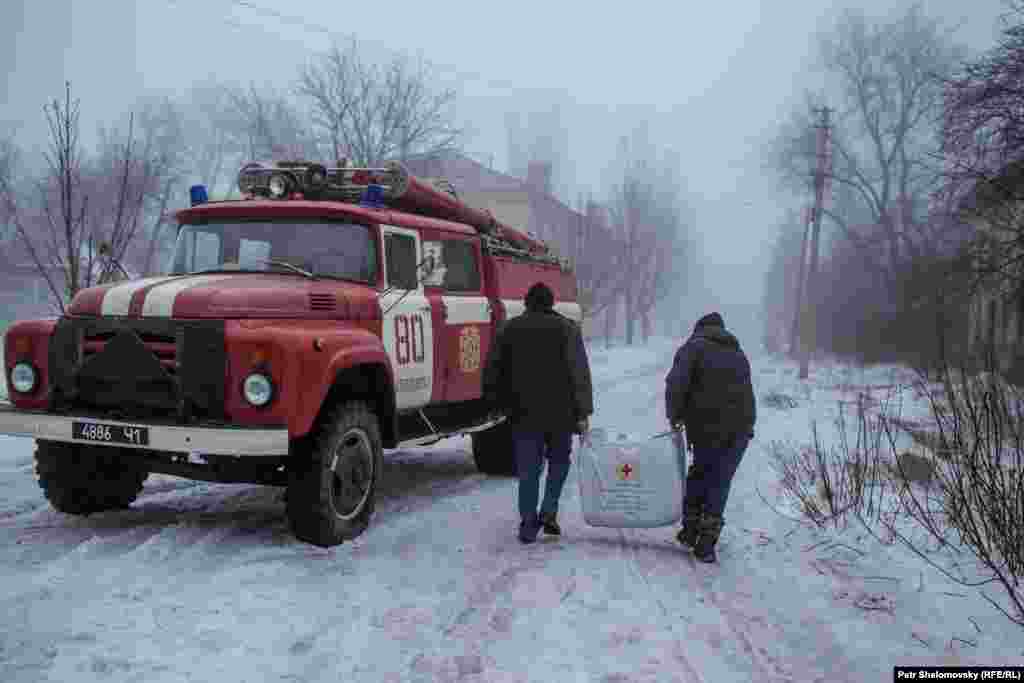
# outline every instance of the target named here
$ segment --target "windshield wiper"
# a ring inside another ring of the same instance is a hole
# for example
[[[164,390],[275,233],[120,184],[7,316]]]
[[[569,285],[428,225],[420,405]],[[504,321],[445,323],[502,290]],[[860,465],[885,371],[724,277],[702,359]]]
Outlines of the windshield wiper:
[[[317,280],[317,276],[314,274],[293,264],[283,260],[273,259],[264,260],[259,258],[258,262],[265,264],[278,266],[287,268],[295,272],[303,275],[311,279]]]

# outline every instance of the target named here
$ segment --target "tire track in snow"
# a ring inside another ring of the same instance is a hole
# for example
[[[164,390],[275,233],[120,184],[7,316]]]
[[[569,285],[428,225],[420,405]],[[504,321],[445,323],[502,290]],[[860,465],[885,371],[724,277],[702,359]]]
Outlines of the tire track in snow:
[[[763,648],[757,646],[749,631],[749,620],[724,601],[719,600],[708,584],[715,575],[707,573],[720,570],[720,566],[710,567],[698,564],[689,551],[679,548],[681,565],[669,567],[655,559],[654,555],[642,555],[638,548],[659,545],[675,547],[675,540],[649,539],[647,530],[616,530],[622,559],[639,584],[643,585],[665,619],[666,627],[673,635],[676,659],[699,681],[717,679],[716,674],[706,677],[699,673],[686,653],[685,642],[695,643],[691,635],[698,633],[709,636],[700,643],[709,649],[700,653],[699,659],[707,668],[714,653],[728,654],[729,650],[722,650],[722,638],[718,634],[701,629],[690,629],[690,634],[677,635],[675,625],[679,621],[693,622],[690,614],[670,607],[661,599],[655,586],[666,589],[665,583],[652,581],[651,572],[665,568],[664,579],[684,579],[673,586],[685,595],[689,595],[696,604],[690,612],[702,612],[712,617],[710,626],[724,628],[728,640],[739,645],[736,654],[751,667],[759,680],[786,682],[795,681],[792,672],[784,667]],[[737,671],[726,656],[717,663],[734,675],[752,673],[749,671]]]
[[[706,679],[698,671],[686,655],[680,636],[676,632],[672,613],[654,590],[647,575],[640,566],[638,552],[635,544],[630,543],[625,530],[619,528],[617,532],[622,553],[626,565],[633,575],[637,577],[657,606],[665,620],[665,626],[670,632],[673,642],[673,655],[675,660],[684,669],[694,682],[705,683]]]
[[[275,512],[268,513],[266,506],[249,508],[253,492],[249,490],[226,492],[217,485],[203,484],[159,491],[147,499],[139,499],[130,509],[98,513],[80,518],[45,509],[22,525],[7,527],[0,536],[7,536],[7,546],[19,549],[13,558],[17,566],[33,566],[37,571],[59,577],[69,571],[69,566],[85,559],[108,561],[140,561],[146,564],[179,563],[191,548],[211,534],[226,538],[243,531],[271,528],[278,516]],[[180,495],[181,490],[196,491],[197,495]]]
[[[793,683],[805,679],[806,672],[817,669],[813,660],[805,657],[805,651],[786,639],[793,636],[784,624],[793,623],[792,613],[788,605],[784,615],[777,614],[774,607],[752,602],[748,608],[740,607],[743,597],[753,599],[753,595],[742,591],[744,581],[771,583],[772,578],[758,573],[756,567],[739,567],[740,558],[719,557],[726,561],[711,565],[700,564],[687,550],[682,581],[647,581],[648,586],[658,583],[668,588],[674,582],[676,590],[688,591],[692,598],[692,612],[714,615],[709,626],[713,628],[723,627],[727,636],[731,635],[740,647],[736,652],[753,666],[761,680]],[[679,579],[678,567],[668,567],[653,556],[638,552],[639,541],[646,533],[646,529],[633,531],[634,541],[625,541],[642,577],[663,570],[665,579]],[[830,650],[833,667],[821,671],[821,680],[850,680],[837,672],[856,670],[852,662],[847,661],[838,645]],[[701,630],[710,635],[705,643],[715,651],[723,651],[720,635]],[[733,588],[731,593],[723,594],[714,587],[721,582]],[[780,641],[786,649],[780,652]],[[680,610],[680,617],[688,619]]]
[[[558,539],[540,537],[533,546],[520,546],[513,534],[508,533],[507,550],[484,549],[472,570],[474,585],[465,592],[465,597],[437,631],[438,642],[429,657],[421,653],[414,658],[413,666],[420,670],[428,669],[438,677],[456,668],[461,675],[469,662],[472,672],[483,676],[478,680],[498,680],[517,672],[513,680],[524,680],[520,651],[508,657],[504,642],[525,631],[534,633],[539,642],[527,665],[548,673],[547,680],[566,680],[548,667],[555,667],[566,676],[578,675],[588,669],[583,646],[574,628],[558,628],[575,615],[569,603],[576,589],[575,569],[564,573],[560,561],[564,548]],[[556,629],[555,641],[546,641],[543,637],[547,629]],[[557,647],[546,646],[546,642],[557,643]]]

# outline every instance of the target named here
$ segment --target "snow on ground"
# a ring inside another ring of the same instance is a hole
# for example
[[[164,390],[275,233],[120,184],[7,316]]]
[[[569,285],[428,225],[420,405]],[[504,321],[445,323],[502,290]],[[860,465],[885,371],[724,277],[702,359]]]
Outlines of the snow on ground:
[[[47,508],[33,478],[30,441],[0,439],[0,611],[0,681],[26,681],[539,681],[889,681],[893,665],[1024,663],[1023,635],[971,590],[951,585],[909,553],[855,534],[814,532],[772,513],[761,497],[776,502],[780,494],[766,447],[773,441],[808,442],[813,419],[826,439],[844,389],[894,384],[896,369],[846,370],[834,365],[814,368],[809,382],[799,382],[791,363],[755,356],[753,363],[758,396],[778,391],[798,399],[793,409],[773,409],[760,402],[757,434],[734,482],[718,566],[699,565],[674,542],[674,528],[620,531],[588,527],[582,522],[576,477],[569,478],[560,514],[565,536],[524,547],[516,541],[515,482],[476,473],[465,438],[387,454],[384,490],[371,529],[354,542],[327,551],[299,543],[289,536],[277,488],[199,483],[155,474],[133,509],[78,519]],[[663,431],[663,381],[676,346],[660,338],[645,348],[591,348],[597,408],[593,426],[636,434]]]

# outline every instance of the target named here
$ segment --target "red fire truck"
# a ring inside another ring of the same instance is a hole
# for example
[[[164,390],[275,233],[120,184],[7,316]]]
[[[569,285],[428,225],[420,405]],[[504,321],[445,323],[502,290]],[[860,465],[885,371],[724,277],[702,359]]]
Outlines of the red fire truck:
[[[60,319],[20,321],[6,331],[4,360],[11,402],[0,406],[0,432],[35,438],[38,480],[52,507],[79,516],[131,505],[151,471],[207,481],[286,486],[286,513],[295,536],[318,546],[333,546],[360,535],[369,525],[381,476],[383,449],[425,445],[453,435],[471,434],[475,463],[486,474],[511,474],[514,468],[504,423],[481,401],[481,372],[497,326],[523,311],[522,299],[531,284],[542,280],[556,292],[556,310],[579,322],[581,317],[573,271],[543,243],[460,201],[450,185],[415,178],[394,161],[377,168],[328,167],[308,162],[247,163],[238,174],[242,200],[209,202],[201,185],[193,187],[192,206],[177,213],[179,229],[169,274],[81,290]]]

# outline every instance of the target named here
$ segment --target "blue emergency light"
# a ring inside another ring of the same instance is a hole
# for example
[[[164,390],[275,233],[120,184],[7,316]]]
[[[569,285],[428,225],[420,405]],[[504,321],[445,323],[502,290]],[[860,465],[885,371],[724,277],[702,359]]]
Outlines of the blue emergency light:
[[[365,207],[378,209],[384,207],[384,191],[382,186],[370,183],[364,191],[360,199],[360,205]]]
[[[207,203],[208,199],[207,189],[204,185],[198,184],[200,185],[194,185],[190,187],[190,194],[191,206],[195,206]]]

